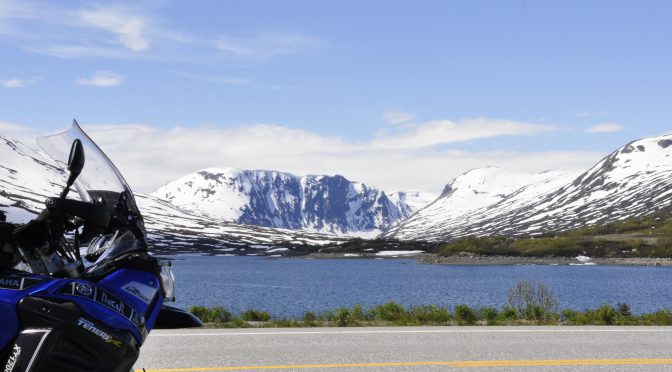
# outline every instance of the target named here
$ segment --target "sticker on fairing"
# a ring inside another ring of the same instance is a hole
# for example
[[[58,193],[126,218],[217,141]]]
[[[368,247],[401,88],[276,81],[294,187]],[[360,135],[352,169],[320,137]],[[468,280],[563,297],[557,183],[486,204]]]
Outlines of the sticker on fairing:
[[[15,344],[13,348],[12,352],[8,360],[6,366],[5,364],[4,372],[10,372],[14,371],[14,369],[19,358],[21,354],[21,350],[22,350],[20,346]]]
[[[34,278],[24,277],[8,276],[0,277],[0,289],[11,290],[24,290],[32,287],[42,282],[44,280]]]
[[[124,286],[123,290],[132,295],[138,298],[148,304],[152,301],[157,291],[157,289],[138,282],[130,282]]]
[[[134,324],[137,328],[141,330],[145,322],[144,316],[135,311],[131,306],[117,297],[101,289],[87,283],[73,282],[61,289],[59,293],[71,295],[85,298],[103,305],[110,309],[111,309],[122,315]]]
[[[123,344],[122,341],[118,340],[99,328],[91,321],[81,317],[78,321],[78,326],[84,329],[97,336],[107,343],[115,346],[120,348]]]

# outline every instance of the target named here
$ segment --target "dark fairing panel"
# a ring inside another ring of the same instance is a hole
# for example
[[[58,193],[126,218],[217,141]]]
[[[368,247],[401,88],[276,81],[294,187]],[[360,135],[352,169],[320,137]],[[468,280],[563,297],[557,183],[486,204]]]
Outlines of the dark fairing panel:
[[[162,307],[157,320],[153,329],[167,329],[190,328],[197,328],[203,326],[202,322],[192,314],[184,310],[164,305]]]

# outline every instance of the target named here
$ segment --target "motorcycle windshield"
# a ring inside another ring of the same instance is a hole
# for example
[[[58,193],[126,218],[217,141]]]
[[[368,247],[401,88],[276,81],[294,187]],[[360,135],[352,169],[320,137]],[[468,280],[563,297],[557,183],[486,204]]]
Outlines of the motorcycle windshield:
[[[111,193],[118,194],[125,192],[132,201],[131,206],[136,205],[131,189],[118,170],[101,149],[85,134],[76,121],[73,121],[72,127],[67,131],[58,134],[37,138],[38,145],[49,155],[67,175],[67,167],[71,147],[74,140],[79,139],[84,147],[85,159],[85,165],[81,173],[75,181],[74,186],[78,193],[81,200],[89,202],[103,193]],[[136,206],[134,212],[140,214]]]

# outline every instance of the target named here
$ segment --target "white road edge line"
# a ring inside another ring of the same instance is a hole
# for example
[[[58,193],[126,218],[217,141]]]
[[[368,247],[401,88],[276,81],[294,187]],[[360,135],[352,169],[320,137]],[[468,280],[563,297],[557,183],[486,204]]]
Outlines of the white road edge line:
[[[607,332],[620,333],[649,333],[653,332],[660,333],[667,332],[672,333],[672,329],[578,329],[556,329],[558,330],[544,329],[537,330],[527,329],[489,330],[409,330],[353,331],[299,331],[293,332],[289,331],[273,332],[223,332],[201,333],[154,333],[150,334],[149,338],[164,337],[204,337],[223,336],[262,336],[285,335],[295,335],[356,334],[404,334],[453,333],[457,334],[462,333],[603,333]]]

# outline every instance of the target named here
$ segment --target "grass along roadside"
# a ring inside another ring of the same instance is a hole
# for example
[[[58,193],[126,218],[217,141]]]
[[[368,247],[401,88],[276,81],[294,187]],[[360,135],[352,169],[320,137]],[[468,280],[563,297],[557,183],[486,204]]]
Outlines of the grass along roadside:
[[[339,308],[318,313],[307,312],[300,318],[278,318],[265,311],[248,310],[240,314],[233,314],[222,307],[192,306],[189,310],[211,328],[340,327],[379,326],[410,326],[511,325],[672,325],[672,309],[665,309],[650,313],[634,314],[628,305],[621,303],[614,306],[605,304],[595,309],[577,310],[565,309],[560,311],[558,302],[544,284],[534,279],[520,282],[510,290],[507,303],[502,308],[488,307],[475,308],[465,304],[461,304],[451,307],[432,305],[422,305],[406,307],[394,302],[390,302],[369,308],[365,308],[360,305]]]
[[[672,325],[672,310],[668,309],[642,314],[631,314],[628,304],[618,304],[614,306],[606,304],[595,309],[581,310],[581,311],[566,309],[559,312],[546,312],[538,308],[532,308],[522,314],[507,306],[500,309],[493,307],[474,308],[462,303],[452,308],[434,305],[422,305],[405,308],[396,302],[389,302],[385,304],[366,309],[358,305],[351,307],[342,307],[320,313],[306,312],[302,318],[276,318],[265,312],[269,317],[264,320],[245,320],[244,316],[231,314],[222,307],[209,308],[201,306],[194,306],[189,309],[210,328],[287,328],[310,327],[357,327],[386,326],[416,326],[507,325],[511,326],[538,325]]]

